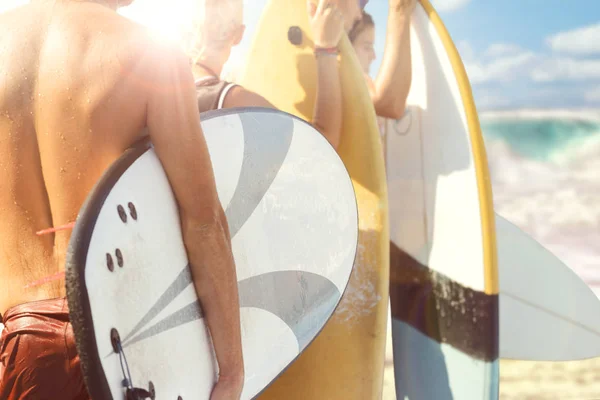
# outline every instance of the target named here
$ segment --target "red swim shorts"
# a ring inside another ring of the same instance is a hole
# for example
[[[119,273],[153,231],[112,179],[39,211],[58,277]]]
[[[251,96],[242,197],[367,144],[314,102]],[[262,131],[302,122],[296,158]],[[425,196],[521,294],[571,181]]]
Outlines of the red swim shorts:
[[[4,328],[0,336],[0,400],[90,400],[84,381],[76,348],[73,331],[69,318],[68,304],[65,298],[21,304],[10,309],[1,317]]]

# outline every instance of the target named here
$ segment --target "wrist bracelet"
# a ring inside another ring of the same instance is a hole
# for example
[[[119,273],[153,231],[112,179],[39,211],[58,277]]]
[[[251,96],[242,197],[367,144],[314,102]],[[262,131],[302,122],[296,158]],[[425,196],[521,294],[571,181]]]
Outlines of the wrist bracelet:
[[[317,56],[322,54],[323,55],[331,55],[336,56],[340,53],[337,47],[331,47],[327,48],[323,47],[315,47],[314,50],[314,54]]]

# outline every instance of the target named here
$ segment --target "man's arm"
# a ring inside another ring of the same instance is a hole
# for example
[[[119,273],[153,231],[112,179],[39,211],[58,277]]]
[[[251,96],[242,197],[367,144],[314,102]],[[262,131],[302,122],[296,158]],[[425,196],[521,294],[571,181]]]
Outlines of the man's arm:
[[[341,91],[336,57],[330,56],[326,56],[318,58],[319,78],[317,96],[313,118],[312,125],[321,132],[336,149],[339,144],[341,125]],[[276,107],[263,97],[256,93],[248,90],[240,86],[235,86],[227,95],[223,104],[224,108],[247,107],[262,107],[276,109]]]
[[[193,77],[187,60],[184,55],[173,49],[162,49],[161,54],[151,58],[161,58],[150,63],[144,59],[145,64],[150,65],[150,93],[147,105],[147,127],[156,152],[164,168],[178,203],[182,227],[182,233],[188,256],[195,288],[202,305],[211,335],[219,367],[220,375],[215,392],[221,381],[233,382],[225,385],[239,386],[240,391],[243,384],[243,365],[241,341],[239,303],[236,273],[231,247],[227,222],[217,194],[212,166],[200,123]]]
[[[382,64],[374,84],[374,90],[372,96],[377,115],[388,118],[397,119],[401,118],[405,111],[406,101],[410,88],[412,79],[410,37],[410,18],[416,4],[416,0],[390,0],[387,27],[386,42]]]

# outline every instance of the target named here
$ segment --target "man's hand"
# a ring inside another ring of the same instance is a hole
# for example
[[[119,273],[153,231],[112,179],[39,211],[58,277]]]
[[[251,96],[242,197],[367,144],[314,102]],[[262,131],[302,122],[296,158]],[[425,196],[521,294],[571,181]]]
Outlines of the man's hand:
[[[243,375],[236,377],[232,378],[228,377],[220,377],[213,389],[210,400],[239,400],[243,389],[244,380]]]
[[[310,0],[308,0],[308,7],[310,23],[314,38],[315,47],[328,48],[337,47],[344,32],[344,25],[345,23],[343,15],[337,6],[334,0],[320,0],[318,6]]]

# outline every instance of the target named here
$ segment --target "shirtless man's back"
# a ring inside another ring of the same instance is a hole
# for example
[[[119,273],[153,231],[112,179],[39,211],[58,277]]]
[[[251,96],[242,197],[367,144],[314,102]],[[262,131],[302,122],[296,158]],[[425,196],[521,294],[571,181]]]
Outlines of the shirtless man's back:
[[[0,172],[0,308],[6,327],[0,339],[0,398],[20,399],[26,387],[17,387],[17,366],[10,359],[21,351],[46,351],[29,342],[29,349],[19,350],[13,339],[10,320],[39,303],[43,314],[63,312],[59,319],[68,319],[63,280],[25,288],[30,283],[63,270],[70,230],[39,236],[36,231],[73,222],[89,192],[106,169],[141,136],[143,128],[147,128],[178,200],[195,285],[212,327],[215,347],[223,378],[236,383],[217,385],[215,392],[240,389],[238,380],[243,379],[236,282],[226,223],[216,193],[213,174],[197,113],[193,79],[186,59],[175,50],[153,44],[144,30],[116,13],[116,0],[105,0],[103,5],[89,1],[33,0],[31,4],[0,15]],[[209,316],[215,314],[233,312],[232,319],[221,321]],[[41,391],[36,395],[51,399],[51,394]],[[62,392],[60,398],[69,399],[69,394]],[[217,270],[208,271],[207,263]],[[197,185],[189,185],[192,176]]]
[[[21,303],[64,296],[64,282],[52,283],[25,290],[27,284],[64,269],[64,257],[69,238],[69,231],[37,237],[36,231],[74,221],[84,200],[105,169],[135,141],[145,124],[147,95],[142,84],[122,72],[129,69],[139,77],[144,67],[140,53],[144,51],[141,33],[111,10],[94,3],[78,3],[59,6],[44,2],[34,7],[25,7],[1,16],[0,57],[2,68],[0,76],[0,131],[0,240],[2,252],[0,267],[0,311]]]

